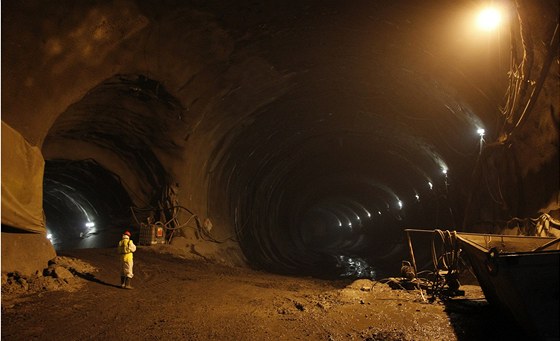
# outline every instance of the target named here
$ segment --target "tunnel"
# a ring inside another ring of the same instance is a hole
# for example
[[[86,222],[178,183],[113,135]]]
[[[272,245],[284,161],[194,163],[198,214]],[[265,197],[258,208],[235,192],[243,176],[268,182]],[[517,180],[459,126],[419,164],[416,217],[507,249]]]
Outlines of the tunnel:
[[[43,206],[48,222],[46,228],[48,238],[56,249],[92,247],[112,247],[114,239],[119,237],[121,231],[110,232],[116,226],[129,223],[131,201],[127,193],[117,178],[93,160],[70,161],[66,160],[49,160],[46,164],[44,176],[44,188]]]
[[[56,154],[62,159],[47,160],[45,165],[44,188],[44,203],[48,232],[57,240],[53,244],[59,249],[78,247],[110,247],[121,234],[124,226],[132,230],[131,222],[150,208],[154,208],[167,197],[167,191],[170,184],[169,175],[152,149],[158,147],[173,156],[178,147],[168,138],[170,131],[165,119],[177,115],[178,102],[167,93],[161,84],[142,75],[118,75],[90,90],[86,96],[62,113],[49,132],[45,141],[45,148],[63,148],[63,153]],[[67,143],[88,144],[77,148],[95,148],[98,160],[113,165],[117,161],[117,167],[113,171],[106,168],[94,159],[67,160]],[[72,205],[78,208],[82,229],[75,229],[79,224],[74,217]],[[87,222],[101,225],[95,226],[92,234],[89,228],[83,229]],[[130,207],[140,207],[142,211],[134,212]],[[138,233],[138,225],[133,232]],[[81,240],[75,237],[81,234]]]
[[[489,32],[472,26],[472,20],[485,1],[351,1],[304,1],[262,2],[125,0],[76,2],[15,1],[3,4],[2,38],[2,120],[21,133],[33,145],[39,146],[45,161],[42,198],[47,232],[55,249],[111,247],[126,228],[136,240],[147,217],[178,219],[181,234],[219,245],[234,245],[248,266],[280,274],[325,277],[380,278],[398,270],[408,251],[403,231],[407,228],[502,232],[512,228],[511,219],[534,219],[543,213],[559,218],[558,114],[558,3],[554,1],[493,1],[504,8],[503,27]]]

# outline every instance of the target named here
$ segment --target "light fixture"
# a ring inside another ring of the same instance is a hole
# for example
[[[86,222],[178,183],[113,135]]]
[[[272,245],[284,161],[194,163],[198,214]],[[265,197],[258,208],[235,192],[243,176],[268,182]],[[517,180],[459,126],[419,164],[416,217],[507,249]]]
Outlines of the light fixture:
[[[488,6],[481,10],[478,15],[477,20],[477,26],[485,31],[489,31],[493,30],[497,28],[501,21],[501,14],[498,8]]]
[[[485,129],[481,128],[479,128],[478,127],[477,132],[480,137],[480,143],[479,156],[482,152],[484,141]]]
[[[94,227],[95,225],[95,223],[93,222],[89,222],[85,223],[85,226],[89,228]]]
[[[400,210],[401,209],[403,208],[403,202],[400,200],[398,200],[398,204]]]
[[[433,185],[429,180],[428,185],[431,191],[433,189]]]

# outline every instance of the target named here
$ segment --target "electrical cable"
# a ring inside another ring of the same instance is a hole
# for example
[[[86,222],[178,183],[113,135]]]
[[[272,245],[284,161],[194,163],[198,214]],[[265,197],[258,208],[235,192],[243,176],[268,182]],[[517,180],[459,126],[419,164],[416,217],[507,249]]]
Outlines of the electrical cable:
[[[456,231],[444,231],[436,229],[433,236],[431,246],[433,266],[434,266],[433,279],[431,284],[432,298],[433,300],[437,296],[442,296],[446,285],[450,290],[456,290],[459,285],[457,277],[458,275],[458,267],[460,252],[460,248],[458,247]],[[441,244],[441,252],[437,253],[436,242],[437,237],[439,237]],[[445,272],[443,276],[440,273]]]
[[[545,80],[547,74],[551,64],[552,63],[554,47],[558,45],[554,42],[557,40],[558,34],[559,24],[557,24],[551,39],[550,40],[547,53],[547,57],[544,61],[539,78],[536,83],[536,84],[517,123],[515,124],[514,128],[516,128],[521,124],[526,113],[531,111],[539,95]]]
[[[201,223],[198,216],[189,209],[183,206],[179,205],[174,206],[170,207],[166,210],[172,210],[176,213],[168,220],[164,222],[158,220],[152,223],[152,224],[163,227],[167,231],[171,231],[172,233],[185,227],[189,227],[188,224],[193,218],[196,222],[196,226],[189,226],[195,229],[199,234],[202,239],[208,241],[216,243],[224,243],[230,240],[236,242],[238,241],[235,238],[231,237],[226,238],[222,240],[219,240],[213,237],[207,229]],[[135,210],[140,211],[157,211],[153,208],[143,208],[131,207],[131,210],[133,217],[138,225],[138,226],[142,226],[143,223],[140,222],[134,212]],[[179,224],[178,216],[178,212],[176,209],[184,210],[191,214],[185,223]],[[175,222],[178,226],[169,226]]]

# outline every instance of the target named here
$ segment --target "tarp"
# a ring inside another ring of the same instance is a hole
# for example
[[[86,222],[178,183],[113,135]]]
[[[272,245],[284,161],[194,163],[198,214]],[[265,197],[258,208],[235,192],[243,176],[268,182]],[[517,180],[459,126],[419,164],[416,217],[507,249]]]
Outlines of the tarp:
[[[40,149],[30,145],[21,134],[2,121],[1,140],[2,144],[1,149],[1,220],[2,224],[32,232],[46,232],[43,210],[43,186],[44,160]]]

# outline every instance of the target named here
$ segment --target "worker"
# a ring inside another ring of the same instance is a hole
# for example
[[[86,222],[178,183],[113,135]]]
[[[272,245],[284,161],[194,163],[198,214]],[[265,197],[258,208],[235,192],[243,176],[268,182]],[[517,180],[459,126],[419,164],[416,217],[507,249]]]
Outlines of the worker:
[[[128,289],[133,289],[131,285],[131,280],[133,276],[133,254],[136,250],[136,246],[130,238],[131,234],[129,231],[125,231],[118,245],[118,251],[120,255],[121,259],[121,287]]]

